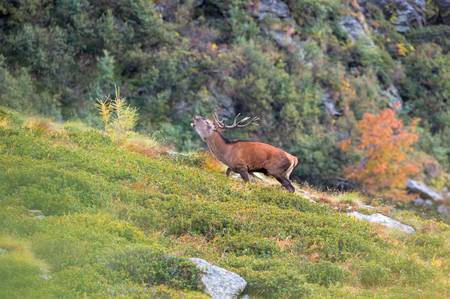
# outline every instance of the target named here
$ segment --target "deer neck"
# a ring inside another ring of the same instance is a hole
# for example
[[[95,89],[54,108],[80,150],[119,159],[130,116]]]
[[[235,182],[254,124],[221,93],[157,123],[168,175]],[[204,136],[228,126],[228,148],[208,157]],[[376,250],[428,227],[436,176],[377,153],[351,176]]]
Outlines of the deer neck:
[[[227,165],[228,165],[227,157],[229,152],[231,149],[231,145],[226,143],[226,142],[219,132],[215,132],[212,136],[206,139],[206,142],[210,151],[216,159]]]

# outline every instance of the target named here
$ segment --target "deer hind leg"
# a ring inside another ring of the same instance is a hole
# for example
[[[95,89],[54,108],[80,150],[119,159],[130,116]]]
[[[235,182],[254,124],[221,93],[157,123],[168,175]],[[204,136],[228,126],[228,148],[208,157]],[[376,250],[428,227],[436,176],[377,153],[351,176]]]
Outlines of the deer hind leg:
[[[278,181],[281,183],[284,188],[288,190],[288,192],[292,193],[295,192],[295,188],[294,187],[291,183],[286,177],[282,176],[274,176],[277,180]]]
[[[232,171],[234,171],[240,174],[240,175],[245,182],[249,182],[249,173],[247,168],[245,167],[240,167],[234,170]]]
[[[246,171],[240,171],[238,172],[242,178],[245,182],[249,182],[249,173]]]
[[[231,174],[232,170],[232,169],[228,167],[226,171],[226,175],[227,177]]]

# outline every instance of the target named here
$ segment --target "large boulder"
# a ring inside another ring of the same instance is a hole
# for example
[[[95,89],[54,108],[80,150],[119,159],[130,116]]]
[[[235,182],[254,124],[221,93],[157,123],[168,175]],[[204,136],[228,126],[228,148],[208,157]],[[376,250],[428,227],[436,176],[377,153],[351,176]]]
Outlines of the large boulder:
[[[441,201],[444,199],[442,195],[433,189],[424,184],[424,183],[409,179],[406,186],[408,190],[412,191],[413,192],[418,193],[427,198],[433,199],[435,201]]]
[[[237,274],[211,264],[204,260],[199,258],[190,258],[189,260],[195,264],[202,271],[201,280],[203,284],[204,288],[204,292],[211,296],[214,299],[233,299],[238,298],[246,287],[247,283],[242,277]]]
[[[368,215],[363,214],[356,211],[354,211],[347,214],[358,219],[367,221],[380,224],[386,227],[391,228],[397,229],[404,232],[409,234],[414,233],[415,233],[415,229],[412,227],[408,225],[403,224],[400,222],[396,220],[379,213]]]

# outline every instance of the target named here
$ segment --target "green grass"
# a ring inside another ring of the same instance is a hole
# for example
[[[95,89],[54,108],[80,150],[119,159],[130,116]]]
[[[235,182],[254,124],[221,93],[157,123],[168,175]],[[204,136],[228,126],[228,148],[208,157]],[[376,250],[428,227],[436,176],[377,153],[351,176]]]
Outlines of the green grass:
[[[115,296],[125,298],[203,298],[198,283],[198,273],[186,257],[200,257],[242,275],[248,282],[247,292],[254,298],[344,297],[366,298],[445,298],[448,294],[448,274],[450,270],[449,225],[430,220],[424,220],[408,211],[397,216],[415,226],[419,232],[411,236],[383,230],[336,212],[324,205],[312,203],[296,194],[289,194],[277,186],[248,185],[225,177],[222,173],[204,170],[202,160],[196,156],[150,158],[114,144],[109,137],[99,132],[75,123],[50,127],[26,125],[26,118],[0,107],[0,204],[0,248],[6,249],[0,252],[0,298],[109,298]],[[41,210],[46,217],[40,221],[29,210]]]

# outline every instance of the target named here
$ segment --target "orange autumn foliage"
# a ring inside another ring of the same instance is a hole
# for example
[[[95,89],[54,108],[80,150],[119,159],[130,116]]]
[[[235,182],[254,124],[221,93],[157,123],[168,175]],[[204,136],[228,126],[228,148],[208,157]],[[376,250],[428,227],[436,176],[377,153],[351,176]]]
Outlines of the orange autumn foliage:
[[[359,183],[369,192],[381,192],[394,195],[398,198],[401,192],[405,196],[405,183],[408,177],[418,172],[418,168],[415,164],[408,160],[408,156],[412,151],[412,146],[418,139],[416,132],[416,120],[410,126],[404,127],[402,121],[396,118],[395,112],[391,109],[387,109],[375,115],[368,113],[364,114],[362,120],[357,124],[358,138],[357,142],[352,142],[349,138],[340,143],[340,148],[344,151],[351,152],[359,154],[362,158],[358,164],[348,166],[344,171],[347,178]]]

